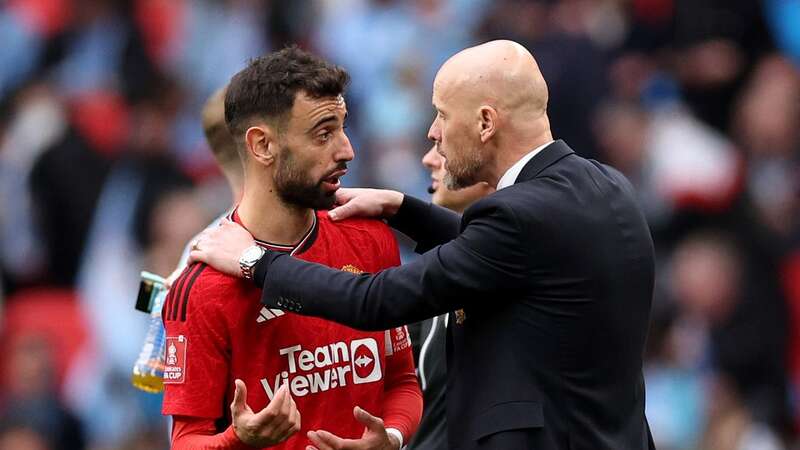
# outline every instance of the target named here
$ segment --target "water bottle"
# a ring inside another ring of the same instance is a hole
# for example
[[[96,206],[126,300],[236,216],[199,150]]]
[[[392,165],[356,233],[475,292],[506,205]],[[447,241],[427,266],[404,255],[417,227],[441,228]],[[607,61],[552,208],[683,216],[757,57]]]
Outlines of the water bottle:
[[[161,310],[167,294],[166,282],[162,277],[142,270],[139,293],[137,302],[149,303],[150,319],[148,329],[142,349],[133,368],[132,381],[133,386],[146,392],[153,393],[160,393],[163,389],[164,358],[165,350],[165,331],[161,317]]]

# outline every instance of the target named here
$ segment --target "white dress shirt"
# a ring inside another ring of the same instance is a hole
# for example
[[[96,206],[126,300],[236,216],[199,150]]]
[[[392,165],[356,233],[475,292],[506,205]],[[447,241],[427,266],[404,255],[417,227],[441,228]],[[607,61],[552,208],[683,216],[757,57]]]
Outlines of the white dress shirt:
[[[496,188],[498,190],[513,185],[524,167],[533,157],[550,144],[555,141],[551,140],[528,153],[508,169],[500,179]]]

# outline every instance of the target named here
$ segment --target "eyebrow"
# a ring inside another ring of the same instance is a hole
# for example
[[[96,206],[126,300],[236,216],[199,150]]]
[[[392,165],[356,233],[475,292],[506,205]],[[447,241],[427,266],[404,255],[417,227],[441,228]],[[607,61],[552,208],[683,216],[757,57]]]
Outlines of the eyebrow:
[[[337,116],[333,115],[329,115],[322,118],[317,121],[313,126],[309,128],[309,132],[317,128],[323,124],[327,122],[335,121]]]
[[[334,115],[329,115],[323,117],[316,122],[313,126],[309,128],[309,132],[314,130],[316,129],[327,122],[329,122],[336,121],[337,117]],[[343,121],[347,121],[348,114],[346,111]]]

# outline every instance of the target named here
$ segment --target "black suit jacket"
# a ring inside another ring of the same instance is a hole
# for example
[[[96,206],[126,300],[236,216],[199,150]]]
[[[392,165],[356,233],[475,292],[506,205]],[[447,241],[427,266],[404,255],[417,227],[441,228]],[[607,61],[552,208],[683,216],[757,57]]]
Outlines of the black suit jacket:
[[[354,275],[271,252],[257,267],[256,279],[264,285],[263,304],[322,317],[363,329],[385,329],[462,308],[464,314],[451,314],[448,338],[448,374],[447,415],[449,446],[458,449],[504,449],[637,450],[654,448],[644,413],[645,395],[642,374],[642,354],[648,325],[654,279],[654,260],[651,236],[629,182],[616,169],[577,156],[563,141],[555,141],[530,160],[512,186],[502,189],[472,205],[461,218],[447,210],[407,197],[391,224],[417,241],[422,256],[413,262],[375,274]]]

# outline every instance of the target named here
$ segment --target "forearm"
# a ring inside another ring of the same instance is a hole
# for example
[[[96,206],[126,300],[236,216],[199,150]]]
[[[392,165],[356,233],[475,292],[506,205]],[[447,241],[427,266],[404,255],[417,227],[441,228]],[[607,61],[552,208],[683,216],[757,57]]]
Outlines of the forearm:
[[[363,330],[379,331],[399,326],[445,312],[450,310],[436,303],[436,298],[424,294],[425,290],[421,284],[412,280],[418,275],[393,277],[386,275],[399,271],[409,272],[409,265],[385,270],[374,276],[366,274],[356,275],[296,259],[284,254],[271,253],[264,257],[269,258],[268,262],[261,261],[256,267],[254,281],[262,288],[262,303],[267,306],[280,308],[306,315],[317,316]],[[302,309],[295,308],[302,301]],[[304,280],[301,284],[294,280]]]
[[[390,226],[406,235],[417,243],[416,252],[423,253],[438,245],[448,242],[458,236],[460,229],[460,216],[452,211],[412,197],[405,194],[402,204],[395,215],[388,222]]]
[[[423,407],[422,396],[414,369],[412,352],[405,352],[387,358],[387,377],[385,383],[385,394],[382,414],[386,429],[392,428],[399,431],[403,438],[403,443],[408,443],[418,427],[421,418]]]
[[[212,420],[198,419],[176,416],[178,417],[174,417],[171,450],[253,450],[254,447],[252,447],[240,441],[231,425],[224,432],[217,433]]]
[[[374,275],[366,274],[355,275],[313,263],[302,261],[285,254],[269,251],[256,266],[254,281],[262,289],[262,303],[269,308],[279,308],[300,314],[320,317],[363,330],[383,330],[438,315],[504,295],[529,282],[528,253],[519,244],[522,240],[511,210],[497,206],[486,212],[485,217],[473,219],[465,231],[452,241],[432,249],[410,263],[384,270]]]

